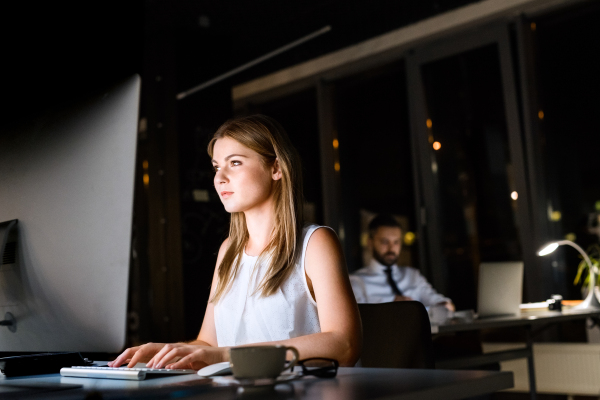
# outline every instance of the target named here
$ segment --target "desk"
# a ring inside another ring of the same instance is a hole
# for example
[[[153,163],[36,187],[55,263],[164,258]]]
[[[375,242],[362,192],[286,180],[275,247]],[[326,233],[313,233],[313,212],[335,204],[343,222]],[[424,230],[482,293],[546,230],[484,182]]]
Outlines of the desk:
[[[526,348],[485,354],[454,359],[436,361],[436,368],[471,368],[502,361],[524,358],[528,359],[528,373],[532,400],[536,399],[536,390],[533,354],[533,329],[538,327],[538,331],[549,325],[567,321],[589,318],[600,318],[600,310],[567,310],[565,311],[542,311],[522,313],[518,316],[510,316],[478,319],[470,322],[458,322],[454,321],[441,325],[432,325],[432,334],[438,334],[487,329],[517,327],[524,327],[526,331]]]
[[[107,399],[142,398],[147,399],[186,398],[219,400],[238,399],[313,399],[344,400],[364,399],[433,400],[451,400],[491,393],[513,387],[513,375],[509,372],[433,370],[355,368],[340,368],[337,377],[333,379],[320,379],[309,377],[285,384],[278,384],[275,389],[256,391],[251,390],[241,391],[234,387],[212,387],[208,380],[202,380],[196,375],[188,375],[158,378],[141,381],[124,381],[104,379],[72,378],[61,377],[57,374],[34,377],[10,378],[0,379],[0,384],[19,381],[24,384],[39,383],[51,383],[82,384],[84,388],[43,394],[38,397],[27,396],[27,399],[45,398],[82,399],[92,391],[101,391],[103,396],[89,397]]]

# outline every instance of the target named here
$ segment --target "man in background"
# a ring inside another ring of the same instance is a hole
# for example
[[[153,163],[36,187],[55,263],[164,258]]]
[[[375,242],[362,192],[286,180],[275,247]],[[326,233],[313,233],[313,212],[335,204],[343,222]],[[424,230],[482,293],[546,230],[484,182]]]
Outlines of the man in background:
[[[407,266],[398,266],[397,262],[400,255],[402,240],[402,231],[399,223],[390,215],[378,215],[369,223],[369,246],[372,251],[373,258],[368,266],[358,270],[350,275],[353,290],[358,303],[380,303],[396,301],[416,300],[422,303],[427,307],[438,305],[442,305],[451,311],[456,310],[451,300],[435,291],[417,269]]]

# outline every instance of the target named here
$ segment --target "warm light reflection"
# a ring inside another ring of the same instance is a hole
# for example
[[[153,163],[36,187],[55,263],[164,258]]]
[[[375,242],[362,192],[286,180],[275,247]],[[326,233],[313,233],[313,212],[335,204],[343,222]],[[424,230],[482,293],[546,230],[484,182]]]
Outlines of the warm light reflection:
[[[333,145],[334,149],[338,149],[339,145],[339,143],[338,139],[334,139],[333,141]]]
[[[149,176],[148,174],[144,174],[143,177],[143,181],[145,186],[148,186],[149,184]]]
[[[143,163],[143,167],[146,171],[147,170],[149,165],[147,160],[144,160]]]
[[[511,194],[511,198],[514,200],[517,200],[518,198],[518,193],[515,191],[514,190]]]
[[[576,234],[571,232],[572,233],[568,233],[565,235],[565,239],[571,241],[575,242],[577,238]]]
[[[543,120],[544,118],[544,113],[541,109],[538,113],[538,116],[540,120]]]
[[[409,231],[404,234],[403,241],[405,245],[410,246],[415,243],[416,238],[416,234],[413,232]]]
[[[556,222],[561,220],[562,216],[561,212],[559,211],[552,211],[550,215],[550,220]]]
[[[535,22],[532,22],[530,25],[532,31],[536,31],[536,27],[537,27]]]
[[[431,119],[427,119],[426,124],[428,128],[431,128],[432,126],[432,121]]]
[[[438,150],[441,148],[441,143],[437,141],[436,140],[433,144],[433,149],[437,151]]]
[[[337,161],[334,165],[335,172],[336,171],[340,171],[340,163],[338,162]]]

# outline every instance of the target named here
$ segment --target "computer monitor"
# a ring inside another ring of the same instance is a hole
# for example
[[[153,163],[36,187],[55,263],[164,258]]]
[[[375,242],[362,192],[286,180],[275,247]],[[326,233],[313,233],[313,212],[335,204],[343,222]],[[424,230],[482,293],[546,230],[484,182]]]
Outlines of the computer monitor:
[[[140,78],[136,75],[111,87],[65,106],[56,107],[37,117],[0,127],[0,223],[18,219],[6,246],[15,248],[14,257],[6,257],[0,268],[0,320],[9,312],[15,317],[16,329],[0,326],[0,352],[77,351],[111,353],[120,351],[125,343],[136,146],[140,85]]]

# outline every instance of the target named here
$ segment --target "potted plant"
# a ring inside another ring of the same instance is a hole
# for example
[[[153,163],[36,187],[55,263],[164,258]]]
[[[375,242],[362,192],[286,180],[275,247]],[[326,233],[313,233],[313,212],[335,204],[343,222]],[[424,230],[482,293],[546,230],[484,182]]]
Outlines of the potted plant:
[[[578,271],[574,281],[574,285],[579,284],[582,280],[582,292],[584,292],[584,298],[587,294],[589,285],[590,276],[588,263],[580,256],[582,259],[578,267]],[[600,270],[600,245],[594,244],[588,248],[587,253],[592,264],[594,266]],[[600,274],[596,277],[597,281],[595,287],[596,291],[598,291],[598,284],[600,284]]]

